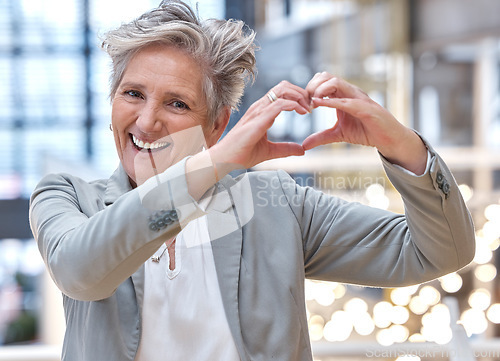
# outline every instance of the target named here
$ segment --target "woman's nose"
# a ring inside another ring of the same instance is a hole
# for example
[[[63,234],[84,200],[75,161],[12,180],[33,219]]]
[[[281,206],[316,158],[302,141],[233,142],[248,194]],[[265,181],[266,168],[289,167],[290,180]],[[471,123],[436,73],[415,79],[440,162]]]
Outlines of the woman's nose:
[[[162,126],[161,119],[160,121],[158,107],[154,104],[145,104],[143,108],[141,109],[136,122],[137,127],[142,131],[146,133],[154,132],[161,130]]]

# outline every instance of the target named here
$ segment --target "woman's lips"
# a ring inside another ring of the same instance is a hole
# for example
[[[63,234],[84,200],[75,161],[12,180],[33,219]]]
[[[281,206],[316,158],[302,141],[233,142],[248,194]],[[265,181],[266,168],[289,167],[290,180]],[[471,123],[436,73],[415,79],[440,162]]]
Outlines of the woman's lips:
[[[130,136],[131,140],[134,145],[139,151],[144,150],[149,150],[154,151],[164,149],[171,145],[171,142],[163,141],[159,141],[157,140],[150,143],[151,142],[145,142],[134,135],[130,133]]]

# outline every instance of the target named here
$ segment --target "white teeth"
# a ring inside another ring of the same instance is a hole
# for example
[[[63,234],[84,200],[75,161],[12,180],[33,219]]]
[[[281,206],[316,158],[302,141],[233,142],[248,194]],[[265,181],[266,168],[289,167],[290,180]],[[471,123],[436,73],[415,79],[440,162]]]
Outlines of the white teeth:
[[[136,136],[132,135],[132,138],[133,142],[137,147],[145,149],[155,149],[159,148],[164,147],[170,144],[169,142],[156,142],[150,143],[148,142],[144,143],[144,141],[138,139]]]

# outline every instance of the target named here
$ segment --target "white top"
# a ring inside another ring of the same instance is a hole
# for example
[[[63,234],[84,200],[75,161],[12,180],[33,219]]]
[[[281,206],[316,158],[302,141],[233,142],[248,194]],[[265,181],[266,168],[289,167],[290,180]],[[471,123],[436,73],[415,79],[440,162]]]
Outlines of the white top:
[[[165,250],[158,264],[149,259],[145,265],[145,277],[144,300],[142,316],[142,333],[136,361],[183,361],[188,360],[205,361],[236,361],[240,360],[227,320],[222,302],[207,224],[207,217],[204,216],[190,222],[176,237],[175,250],[175,270],[169,270],[169,255],[164,243],[154,256],[158,256]]]

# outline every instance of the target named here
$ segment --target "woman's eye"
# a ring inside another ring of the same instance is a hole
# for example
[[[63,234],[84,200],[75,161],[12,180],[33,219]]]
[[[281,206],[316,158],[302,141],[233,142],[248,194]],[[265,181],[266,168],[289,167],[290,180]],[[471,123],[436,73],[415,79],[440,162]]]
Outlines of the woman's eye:
[[[182,109],[189,109],[189,108],[186,103],[185,103],[181,101],[175,101],[171,103],[175,108]]]
[[[142,94],[140,92],[133,90],[128,90],[124,92],[127,95],[133,97],[142,97]]]

